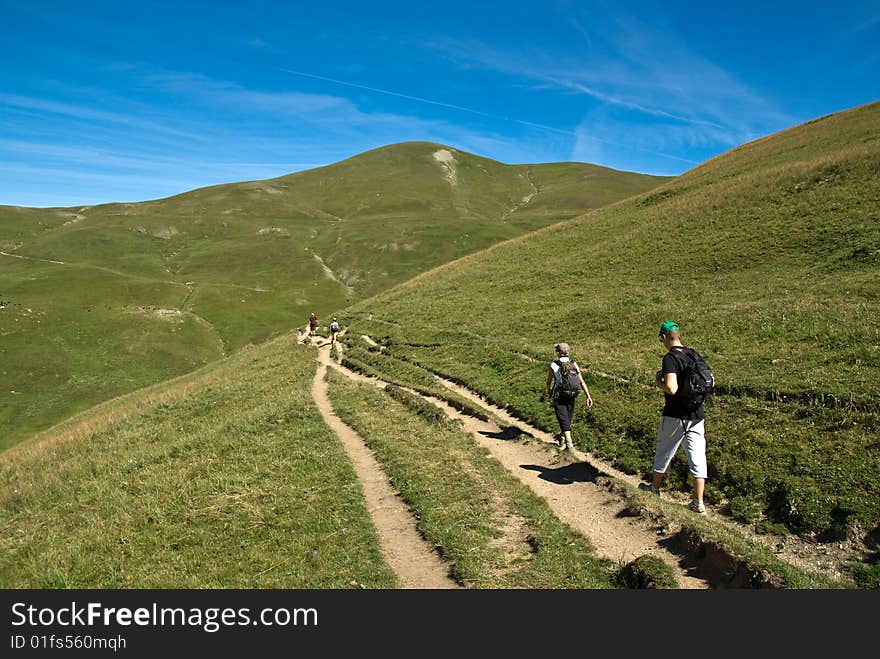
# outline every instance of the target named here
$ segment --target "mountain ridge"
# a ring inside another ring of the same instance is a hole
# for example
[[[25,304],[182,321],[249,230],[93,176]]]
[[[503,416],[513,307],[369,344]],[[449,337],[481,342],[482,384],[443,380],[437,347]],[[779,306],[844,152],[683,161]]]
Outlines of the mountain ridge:
[[[0,385],[9,401],[0,417],[12,429],[25,425],[34,431],[45,426],[42,414],[57,420],[86,406],[189,370],[242,347],[283,333],[314,310],[323,316],[435,266],[503,240],[655,186],[664,179],[580,165],[509,165],[433,143],[417,142],[386,146],[324,167],[267,179],[210,186],[156,200],[46,209],[0,207],[0,288],[11,305],[0,316],[0,329],[6,336],[5,356],[17,368],[7,370]]]

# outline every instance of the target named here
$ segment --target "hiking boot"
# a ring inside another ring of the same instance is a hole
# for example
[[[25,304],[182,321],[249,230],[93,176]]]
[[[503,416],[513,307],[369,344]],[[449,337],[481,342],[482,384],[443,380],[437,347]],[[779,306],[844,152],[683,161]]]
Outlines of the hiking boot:
[[[643,491],[649,492],[655,495],[659,495],[659,490],[652,485],[645,483],[639,483],[638,488]]]
[[[564,435],[560,433],[555,436],[556,443],[557,443],[560,448],[564,448],[565,446],[565,440]]]
[[[573,444],[570,443],[565,445],[564,450],[570,452],[574,450],[574,448]]]
[[[688,509],[698,514],[703,515],[707,515],[706,510],[703,501],[692,500],[687,506]]]

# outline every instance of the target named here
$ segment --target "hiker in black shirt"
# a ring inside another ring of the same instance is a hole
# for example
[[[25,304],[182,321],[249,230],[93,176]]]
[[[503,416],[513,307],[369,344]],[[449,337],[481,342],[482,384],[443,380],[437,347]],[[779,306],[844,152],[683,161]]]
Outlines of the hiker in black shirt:
[[[694,496],[688,507],[699,514],[705,514],[703,496],[707,470],[705,428],[705,411],[702,403],[693,410],[689,410],[682,394],[681,385],[690,360],[695,353],[681,343],[678,323],[667,321],[660,326],[659,339],[667,350],[662,362],[662,367],[655,377],[655,384],[664,391],[665,403],[658,432],[653,468],[653,481],[651,485],[640,484],[640,488],[658,494],[663,477],[680,445],[684,443],[690,474],[694,479]]]

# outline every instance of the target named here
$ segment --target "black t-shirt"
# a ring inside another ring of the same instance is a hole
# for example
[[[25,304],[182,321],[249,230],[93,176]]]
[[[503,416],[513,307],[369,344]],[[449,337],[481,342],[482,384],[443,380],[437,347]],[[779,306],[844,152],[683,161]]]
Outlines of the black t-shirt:
[[[664,392],[665,404],[662,414],[669,417],[692,421],[705,419],[705,412],[703,404],[694,412],[688,412],[682,408],[682,404],[677,395],[673,396]],[[689,359],[681,349],[676,348],[667,352],[663,357],[661,373],[664,378],[667,373],[676,373],[680,387],[683,380],[683,374]]]

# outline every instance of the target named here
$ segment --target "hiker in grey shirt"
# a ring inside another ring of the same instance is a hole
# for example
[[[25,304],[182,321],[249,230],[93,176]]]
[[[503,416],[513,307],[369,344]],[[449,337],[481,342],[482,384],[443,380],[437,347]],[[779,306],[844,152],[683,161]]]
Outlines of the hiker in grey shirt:
[[[585,402],[588,407],[592,407],[593,401],[576,362],[571,361],[569,356],[570,346],[564,343],[557,343],[554,347],[557,357],[555,361],[551,362],[545,385],[546,396],[550,398],[560,427],[560,434],[556,437],[560,447],[569,451],[574,448],[571,433],[572,419],[575,401],[579,392],[576,388],[572,393],[566,393],[563,381],[567,370],[572,368],[576,374],[576,381],[580,389],[586,394]]]

